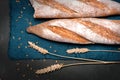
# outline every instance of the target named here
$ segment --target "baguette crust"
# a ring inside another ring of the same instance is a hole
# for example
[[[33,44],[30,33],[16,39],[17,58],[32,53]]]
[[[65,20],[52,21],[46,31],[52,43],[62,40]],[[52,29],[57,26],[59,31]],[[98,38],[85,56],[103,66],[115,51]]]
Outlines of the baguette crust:
[[[71,43],[82,44],[91,44],[95,43],[108,44],[120,44],[120,20],[109,20],[105,19],[89,18],[79,18],[75,19],[58,19],[45,22],[44,23],[29,27],[27,29],[28,32],[31,33],[38,35],[40,37],[51,40],[55,41]]]
[[[114,2],[116,1],[106,0],[30,0],[31,3],[35,11],[34,16],[34,18],[73,18],[77,17],[75,18],[80,17],[99,17],[113,15],[120,15],[120,3]]]

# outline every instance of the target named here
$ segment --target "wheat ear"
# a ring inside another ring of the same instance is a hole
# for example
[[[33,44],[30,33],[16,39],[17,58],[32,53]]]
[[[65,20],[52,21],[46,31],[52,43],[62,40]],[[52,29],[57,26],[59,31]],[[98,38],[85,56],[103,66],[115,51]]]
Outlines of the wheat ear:
[[[29,41],[28,40],[28,44],[31,45],[29,46],[35,49],[36,50],[41,53],[46,54],[48,53],[48,50],[45,49],[40,47]]]
[[[66,65],[60,64],[56,64],[46,67],[48,68],[39,69],[34,73],[39,74],[43,74],[55,71],[56,70],[58,70],[64,67],[74,66],[79,65],[92,65],[105,64],[111,64],[120,63],[120,62],[108,62],[104,63],[96,62],[83,62],[85,63],[81,62],[83,63],[79,63],[65,64]]]
[[[35,72],[37,74],[43,74],[57,70],[62,68],[63,66],[63,64],[55,64],[50,66],[49,66],[46,68],[40,69]]]
[[[71,59],[78,60],[93,61],[96,61],[104,63],[106,61],[99,60],[89,59],[83,58],[79,58],[66,56],[56,54],[52,53],[47,50],[40,47],[29,41],[28,42],[28,43],[30,46],[31,47],[39,52],[43,54],[47,54],[58,57]]]
[[[87,48],[74,48],[72,49],[68,49],[66,52],[70,54],[75,53],[84,53],[89,51],[89,49]]]
[[[72,48],[74,49],[69,49],[65,51],[69,54],[76,53],[85,53],[90,51],[94,51],[95,53],[95,51],[106,52],[119,52],[120,54],[120,51],[116,50],[91,50],[87,48]]]

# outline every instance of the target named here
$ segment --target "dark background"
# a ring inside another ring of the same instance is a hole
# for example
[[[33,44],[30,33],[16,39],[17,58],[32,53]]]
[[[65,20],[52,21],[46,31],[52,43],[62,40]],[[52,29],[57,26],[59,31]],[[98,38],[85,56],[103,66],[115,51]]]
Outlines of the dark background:
[[[84,65],[68,67],[62,69],[54,72],[42,75],[37,75],[35,74],[35,70],[40,69],[38,68],[43,68],[52,64],[57,63],[68,63],[79,62],[77,61],[67,61],[57,60],[59,61],[53,60],[20,60],[14,61],[9,59],[7,53],[8,44],[9,38],[9,19],[9,5],[8,1],[11,1],[9,0],[1,0],[0,5],[0,80],[77,80],[75,79],[82,80],[120,80],[120,64],[116,64],[102,65]]]

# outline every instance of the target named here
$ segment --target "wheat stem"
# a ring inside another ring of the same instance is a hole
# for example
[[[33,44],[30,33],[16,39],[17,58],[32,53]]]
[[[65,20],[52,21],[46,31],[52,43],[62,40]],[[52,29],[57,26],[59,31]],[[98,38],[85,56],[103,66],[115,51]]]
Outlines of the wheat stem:
[[[70,59],[79,60],[92,61],[96,61],[104,63],[106,61],[99,60],[89,59],[83,58],[79,58],[66,56],[55,54],[47,51],[47,50],[40,47],[29,41],[28,44],[34,49],[43,54],[47,54],[52,55],[58,57],[66,58]]]
[[[56,54],[52,53],[49,52],[48,54],[58,57],[71,59],[77,60],[81,60],[90,61],[95,61],[103,63],[106,61],[99,60],[89,59],[83,58],[79,58],[66,56]]]
[[[66,65],[62,64],[55,64],[42,69],[39,69],[34,73],[39,74],[43,74],[55,71],[56,70],[58,70],[65,67],[75,66],[80,65],[94,65],[107,64],[113,64],[120,63],[120,62],[107,62],[103,63],[97,62],[83,62],[85,63],[81,62],[83,63],[79,62],[81,63],[77,63],[65,64]]]
[[[98,64],[119,64],[120,62],[115,62],[113,61],[109,62],[111,61],[107,61],[103,63],[97,62],[89,62],[79,63],[75,63],[63,65],[63,67],[73,66],[80,65],[91,65],[95,64],[93,65]]]
[[[120,51],[116,50],[90,50],[88,51],[93,51],[100,52],[98,51],[103,52],[118,52],[119,54]]]

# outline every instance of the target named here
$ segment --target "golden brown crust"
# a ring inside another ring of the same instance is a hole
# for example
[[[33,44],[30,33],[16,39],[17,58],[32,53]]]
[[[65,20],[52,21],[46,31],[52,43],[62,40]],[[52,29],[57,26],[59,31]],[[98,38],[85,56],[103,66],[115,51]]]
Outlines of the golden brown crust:
[[[89,21],[82,21],[81,19],[77,20],[79,19],[75,19],[73,20],[79,22],[79,23],[84,25],[90,29],[94,32],[102,36],[107,38],[108,39],[115,40],[119,42],[120,42],[120,35],[114,32],[109,29],[97,24],[93,23]]]
[[[61,1],[63,0],[31,0],[31,2],[35,10],[34,17],[35,18],[71,18],[86,17],[100,17],[112,15],[120,15],[119,3],[118,3],[114,1],[109,0],[108,2],[106,1],[98,0],[100,1],[96,0],[74,0],[70,2],[69,0]],[[113,2],[113,6],[111,5]],[[49,11],[46,10],[50,9],[49,10]],[[32,3],[35,2],[37,3]],[[78,4],[75,3],[77,2]]]
[[[92,42],[84,38],[76,33],[66,29],[62,27],[57,27],[59,26],[55,27],[57,26],[48,26],[46,27],[55,33],[65,38],[66,38],[76,41],[80,43],[92,43]]]
[[[107,6],[101,2],[100,2],[96,0],[78,0],[85,3],[86,4],[97,8],[102,9],[106,8]]]
[[[39,2],[45,5],[47,5],[60,10],[69,14],[76,13],[77,13],[77,12],[59,3],[54,0],[36,0]]]
[[[120,20],[112,20],[112,22],[120,24]]]

